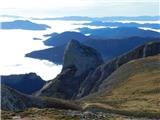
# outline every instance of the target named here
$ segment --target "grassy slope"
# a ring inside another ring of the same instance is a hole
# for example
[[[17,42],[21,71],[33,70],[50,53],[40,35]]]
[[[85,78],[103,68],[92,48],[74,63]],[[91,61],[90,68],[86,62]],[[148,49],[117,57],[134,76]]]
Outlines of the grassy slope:
[[[68,115],[67,115],[65,110],[61,110],[52,108],[45,108],[41,109],[35,108],[30,108],[30,109],[20,112],[14,112],[6,111],[2,111],[2,120],[10,120],[14,118],[16,116],[20,116],[20,119],[23,120],[70,120],[79,119],[78,116],[73,117]]]
[[[98,118],[101,120],[126,120],[131,117],[125,117],[128,116],[141,117],[145,117],[153,118],[160,117],[160,61],[160,54],[159,56],[155,56],[141,59],[132,61],[122,66],[111,75],[107,80],[119,81],[119,84],[115,84],[112,89],[109,93],[105,90],[98,93],[85,98],[81,101],[70,101],[70,103],[66,101],[56,101],[49,98],[43,98],[51,104],[51,106],[58,102],[63,106],[61,110],[60,109],[48,108],[39,109],[37,108],[31,108],[27,110],[20,112],[13,112],[2,111],[2,120],[11,119],[15,116],[19,116],[20,115],[22,120],[28,120],[32,119],[37,120],[79,120],[82,116],[86,116],[89,120],[95,118],[95,115],[86,115],[84,112],[86,111],[79,111],[78,115],[71,115],[72,111],[64,110],[63,108],[64,106],[68,107],[75,108],[73,102],[79,106],[80,102],[84,110],[95,110],[106,111],[105,117]],[[108,114],[112,112],[114,114]],[[147,120],[146,118],[142,120]],[[60,108],[62,107],[57,107]]]
[[[130,62],[126,64],[121,67],[110,76],[107,80],[110,80],[119,81],[119,84],[114,85],[109,93],[108,94],[105,90],[84,99],[85,103],[83,107],[87,109],[92,108],[98,108],[106,110],[111,112],[118,113],[126,115],[131,115],[139,117],[160,117],[160,55],[155,56],[136,60]]]

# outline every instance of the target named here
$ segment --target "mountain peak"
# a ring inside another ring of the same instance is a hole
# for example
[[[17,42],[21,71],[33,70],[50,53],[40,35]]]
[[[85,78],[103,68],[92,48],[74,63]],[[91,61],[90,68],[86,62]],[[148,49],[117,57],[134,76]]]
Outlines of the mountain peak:
[[[71,42],[68,43],[68,47],[80,46],[80,44],[77,40],[73,39],[69,41]]]
[[[82,44],[79,42],[75,40],[71,40],[68,44],[65,51],[64,56],[64,61],[63,68],[60,74],[53,80],[55,82],[51,82],[45,85],[48,87],[46,87],[41,89],[40,92],[37,93],[36,96],[50,96],[59,98],[70,99],[75,98],[79,90],[81,84],[85,79],[88,75],[90,73],[96,69],[99,65],[103,63],[103,61],[101,56],[96,50],[92,48]]]
[[[66,69],[71,66],[75,66],[77,70],[76,75],[79,75],[86,71],[88,71],[90,69],[94,69],[99,65],[103,63],[103,61],[101,55],[94,49],[90,47],[83,45],[79,42],[73,39],[68,43],[68,44],[65,51],[64,58],[63,70],[62,71]]]

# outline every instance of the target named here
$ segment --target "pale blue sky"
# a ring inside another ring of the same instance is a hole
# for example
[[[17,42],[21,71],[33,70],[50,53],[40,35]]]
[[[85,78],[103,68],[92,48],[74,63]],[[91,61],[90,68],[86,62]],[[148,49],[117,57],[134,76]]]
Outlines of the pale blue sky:
[[[159,0],[5,0],[1,0],[0,3],[0,14],[18,15],[21,16],[34,16],[32,17],[45,16],[88,16],[92,17],[111,16],[141,16],[146,15],[151,16],[155,16],[159,15],[160,10],[159,9]]]

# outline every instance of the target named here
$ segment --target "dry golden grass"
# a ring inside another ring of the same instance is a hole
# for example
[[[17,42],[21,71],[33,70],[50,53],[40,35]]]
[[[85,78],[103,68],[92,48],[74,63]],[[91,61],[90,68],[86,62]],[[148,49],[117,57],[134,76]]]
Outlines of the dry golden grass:
[[[30,108],[26,110],[21,112],[16,112],[6,111],[2,111],[2,120],[9,120],[16,116],[20,116],[20,120],[73,120],[77,119],[77,120],[79,119],[78,116],[75,116],[73,117],[69,115],[67,115],[65,110],[61,110],[52,108],[45,108],[41,109],[35,108]]]
[[[85,103],[84,106],[86,108],[92,106],[99,108],[102,108],[107,110],[111,110],[112,112],[116,112],[121,114],[130,115],[142,117],[160,117],[160,55],[155,56],[136,60],[130,62],[122,66],[109,77],[108,80],[114,80],[116,79],[121,82],[117,83],[119,84],[114,85],[109,93],[106,91],[102,91],[90,97],[86,98],[83,102]],[[85,105],[88,104],[87,106]]]
[[[21,112],[15,113],[17,112],[6,111],[2,111],[3,117],[2,115],[2,120],[13,120],[14,116],[19,117],[21,118],[18,120],[82,120],[82,115],[86,117],[83,117],[84,120],[94,120],[92,119],[97,120],[126,120],[129,119],[125,116],[114,114],[106,114],[104,118],[104,115],[103,117],[101,116],[97,117],[94,115],[88,114],[87,116],[84,112],[80,111],[79,112],[80,114],[71,115],[67,113],[70,111],[65,110],[61,110],[50,108],[46,109],[46,108],[41,109],[33,108],[29,108],[28,110]],[[72,112],[71,110],[70,112]]]

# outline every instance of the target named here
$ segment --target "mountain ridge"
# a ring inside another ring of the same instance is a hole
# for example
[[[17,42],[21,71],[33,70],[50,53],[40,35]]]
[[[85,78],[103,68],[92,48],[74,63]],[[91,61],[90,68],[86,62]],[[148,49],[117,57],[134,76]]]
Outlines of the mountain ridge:
[[[74,83],[76,79],[78,83],[79,81],[79,86],[77,86],[76,92],[77,90],[79,91],[75,93],[77,94],[71,97],[72,98],[74,99],[83,97],[91,93],[97,92],[99,88],[99,87],[103,81],[104,80],[112,73],[122,65],[132,60],[149,56],[155,55],[160,53],[160,42],[151,42],[153,43],[148,43],[137,48],[127,53],[112,60],[108,62],[108,61],[103,64],[99,65],[96,69],[91,70],[90,72],[85,72],[84,75],[82,71],[81,75],[83,79],[83,82],[81,82],[76,78],[73,77],[75,74],[77,70],[74,64],[71,64],[68,70],[64,71],[62,69],[62,72],[53,80],[51,81],[58,81],[56,82],[52,82],[50,86],[42,91],[41,91],[40,95],[49,96],[64,98],[69,99],[70,97],[65,97],[63,96],[65,92],[62,92],[63,90],[67,91],[67,88],[66,88],[64,90],[64,85],[62,85],[63,87],[61,87],[61,82],[64,84],[66,81],[63,81],[63,79],[65,80],[69,80],[65,85],[65,87],[69,86],[68,87],[68,89],[71,93],[70,88],[71,87],[69,84],[73,82]],[[58,87],[57,90],[57,94],[55,90],[55,85]],[[61,91],[63,94],[61,97]],[[75,86],[74,86],[73,84],[72,86],[76,87],[76,84]],[[71,59],[72,59],[71,55],[70,58]],[[80,63],[83,64],[83,62]],[[77,56],[72,56],[75,57]],[[62,89],[58,89],[59,88],[60,88]],[[73,49],[72,51],[74,51]],[[71,62],[73,63],[75,62]],[[65,64],[65,61],[64,62]]]

